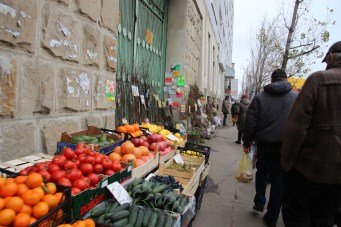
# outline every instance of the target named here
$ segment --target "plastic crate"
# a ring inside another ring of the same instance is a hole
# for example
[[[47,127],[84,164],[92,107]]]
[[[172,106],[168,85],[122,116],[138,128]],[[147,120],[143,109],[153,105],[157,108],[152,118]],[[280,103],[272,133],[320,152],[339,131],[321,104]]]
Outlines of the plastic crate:
[[[211,149],[210,147],[201,145],[195,143],[187,142],[184,148],[180,149],[183,150],[189,150],[201,153],[205,155],[205,163],[206,165],[209,161],[209,160]]]
[[[200,210],[203,197],[205,188],[206,186],[206,177],[205,179],[198,188],[195,194],[196,202],[196,213]]]

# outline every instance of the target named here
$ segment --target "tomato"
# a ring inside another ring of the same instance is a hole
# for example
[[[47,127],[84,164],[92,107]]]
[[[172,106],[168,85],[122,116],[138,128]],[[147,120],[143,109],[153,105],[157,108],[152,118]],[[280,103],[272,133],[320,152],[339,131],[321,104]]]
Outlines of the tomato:
[[[66,172],[63,170],[59,170],[55,172],[51,175],[51,181],[56,182],[58,182],[61,178],[65,178],[66,176]]]
[[[109,158],[105,158],[101,163],[104,169],[111,169],[113,164],[111,160]]]
[[[93,156],[89,156],[85,157],[85,158],[83,162],[84,163],[88,163],[93,164],[95,159],[95,157]]]
[[[71,193],[73,196],[78,194],[82,191],[78,188],[72,187],[74,188],[71,189]]]
[[[80,143],[76,145],[75,153],[77,156],[84,153],[85,152],[84,143]]]
[[[68,187],[72,187],[72,185],[69,179],[65,178],[60,178],[57,183],[59,185],[60,185]]]
[[[69,160],[67,160],[64,165],[63,168],[65,171],[68,171],[72,169],[77,169],[77,165],[73,162]]]
[[[82,191],[90,187],[90,184],[86,181],[83,179],[77,179],[75,182],[74,180],[73,187],[77,188]]]
[[[67,147],[63,148],[62,151],[63,156],[65,156],[68,160],[72,160],[76,158],[76,154],[71,148]]]
[[[77,169],[73,169],[66,175],[66,179],[67,178],[71,181],[73,182],[74,181],[78,179],[81,179],[83,176],[81,171]]]
[[[72,161],[76,164],[77,168],[80,164],[80,161],[78,159],[74,161]]]
[[[86,154],[81,154],[80,155],[79,154],[77,158],[81,163],[84,162],[85,157],[86,159]]]
[[[84,174],[82,175],[86,175],[89,174],[93,172],[93,168],[92,164],[88,163],[82,163],[79,168],[79,170]]]
[[[116,172],[110,169],[107,169],[104,173],[105,175],[110,176]]]
[[[114,170],[116,172],[120,171],[122,168],[122,166],[120,162],[119,161],[115,161],[114,163],[113,161],[112,170]]]
[[[50,164],[48,170],[51,174],[59,170],[60,170],[59,166],[55,164],[51,163],[53,164]]]
[[[98,174],[102,173],[103,171],[103,166],[101,164],[98,164],[94,165],[93,169],[94,167],[94,172]]]
[[[98,185],[97,184],[100,180],[100,179],[98,175],[94,173],[90,173],[88,176],[89,179],[92,186]]]
[[[94,156],[95,154],[95,152],[92,152],[90,148],[86,148],[88,149],[85,149],[85,154],[90,156]]]
[[[36,164],[36,167],[38,172],[43,171],[48,169],[48,165],[44,163],[40,163]]]
[[[104,158],[100,153],[99,155],[95,156],[94,163],[95,164],[101,164],[101,163]]]
[[[57,155],[52,159],[52,163],[57,165],[61,168],[62,168],[66,161],[66,157],[61,155]]]
[[[40,171],[39,173],[43,178],[44,182],[50,182],[51,176],[51,174],[46,170],[42,170],[44,171]]]

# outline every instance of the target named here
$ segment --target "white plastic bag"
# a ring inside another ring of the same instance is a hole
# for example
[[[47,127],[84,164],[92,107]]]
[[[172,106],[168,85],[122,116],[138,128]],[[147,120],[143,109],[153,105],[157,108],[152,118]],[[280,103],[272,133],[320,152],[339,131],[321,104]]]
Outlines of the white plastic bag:
[[[253,178],[253,171],[251,159],[249,155],[250,154],[246,154],[244,152],[238,168],[236,172],[236,176],[237,180],[243,183],[247,183],[251,181]]]

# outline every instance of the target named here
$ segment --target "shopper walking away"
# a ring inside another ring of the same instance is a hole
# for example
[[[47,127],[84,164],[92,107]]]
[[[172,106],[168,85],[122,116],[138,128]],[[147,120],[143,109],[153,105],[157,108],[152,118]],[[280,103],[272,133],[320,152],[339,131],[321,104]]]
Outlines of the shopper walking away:
[[[238,120],[239,109],[239,105],[237,100],[234,101],[236,102],[232,105],[231,110],[232,120],[233,124],[231,125],[235,126]]]
[[[338,206],[340,206],[341,194],[341,40],[332,45],[323,61],[327,63],[326,70],[313,73],[309,76],[297,98],[289,115],[284,136],[282,152],[282,165],[286,172],[284,181],[283,204],[282,212],[285,225],[291,227],[321,226],[326,227],[333,226]]]
[[[223,99],[222,107],[222,111],[224,116],[223,121],[223,126],[226,126],[227,115],[229,114],[228,109],[229,109],[228,105],[229,107],[229,100],[228,102],[229,96],[226,96],[224,100]]]
[[[244,130],[245,120],[246,113],[250,104],[250,102],[247,95],[243,95],[241,100],[239,104],[238,103],[239,108],[238,119],[237,123],[238,133],[238,140],[234,142],[241,145],[242,134]]]
[[[265,192],[269,180],[271,184],[270,196],[266,212],[263,218],[267,226],[275,226],[280,212],[282,201],[283,170],[280,163],[281,157],[281,151],[285,124],[290,110],[298,94],[292,90],[292,85],[288,82],[286,72],[280,69],[276,69],[271,76],[271,83],[264,87],[264,91],[256,95],[248,109],[245,121],[245,127],[243,135],[243,141],[244,151],[248,153],[250,150],[250,146],[253,141],[257,141],[257,158],[256,167],[257,169],[255,182],[256,194],[254,198],[254,211],[263,212],[266,202]]]

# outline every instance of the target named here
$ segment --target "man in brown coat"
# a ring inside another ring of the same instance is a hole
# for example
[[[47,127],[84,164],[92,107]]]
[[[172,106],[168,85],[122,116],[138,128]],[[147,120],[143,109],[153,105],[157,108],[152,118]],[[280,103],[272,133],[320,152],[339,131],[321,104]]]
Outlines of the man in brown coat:
[[[305,83],[294,104],[289,115],[284,136],[281,161],[283,167],[286,172],[284,182],[283,202],[282,209],[283,219],[286,226],[293,227],[319,226],[324,227],[333,226],[337,213],[337,207],[340,206],[341,194],[341,40],[331,46],[323,62],[327,62],[327,67],[325,71],[316,72],[309,76]]]

